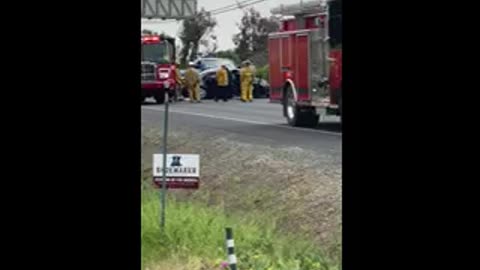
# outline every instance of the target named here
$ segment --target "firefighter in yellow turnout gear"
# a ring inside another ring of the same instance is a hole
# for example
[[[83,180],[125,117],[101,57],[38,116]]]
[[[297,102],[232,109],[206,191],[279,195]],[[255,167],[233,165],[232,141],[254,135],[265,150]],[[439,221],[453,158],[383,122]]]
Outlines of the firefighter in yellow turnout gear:
[[[179,66],[179,64],[174,62],[173,65],[174,65],[174,69],[175,75],[174,73],[176,85],[174,96],[174,100],[175,102],[179,101],[179,100],[182,95],[183,80],[181,76],[178,68]]]
[[[221,65],[221,66],[217,71],[216,75],[217,85],[215,92],[215,93],[214,99],[217,103],[219,99],[223,99],[224,103],[228,101],[229,83],[228,73],[225,65]]]
[[[186,87],[187,87],[189,94],[190,102],[200,102],[200,98],[199,94],[200,90],[199,88],[200,82],[200,77],[198,73],[194,68],[194,64],[189,62],[189,66],[185,73],[184,77]]]
[[[253,101],[253,78],[254,76],[250,61],[246,60],[243,64],[243,66],[240,71],[241,96],[241,100],[244,102],[249,102]]]

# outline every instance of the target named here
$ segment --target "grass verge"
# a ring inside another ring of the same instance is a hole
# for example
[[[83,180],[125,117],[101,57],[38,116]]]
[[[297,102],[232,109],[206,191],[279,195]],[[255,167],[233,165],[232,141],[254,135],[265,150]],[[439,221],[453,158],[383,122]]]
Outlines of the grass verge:
[[[220,269],[220,264],[226,256],[224,245],[224,226],[232,226],[234,231],[235,244],[239,270],[323,270],[340,269],[338,261],[331,261],[314,242],[294,233],[290,234],[280,233],[276,229],[276,221],[274,217],[256,214],[226,217],[223,208],[219,206],[209,206],[200,202],[188,203],[176,200],[173,196],[169,196],[167,208],[165,233],[161,233],[159,225],[159,198],[158,193],[150,187],[144,187],[142,194],[141,219],[142,225],[141,235],[142,247],[142,269],[155,270],[163,269],[176,270],[201,270]]]

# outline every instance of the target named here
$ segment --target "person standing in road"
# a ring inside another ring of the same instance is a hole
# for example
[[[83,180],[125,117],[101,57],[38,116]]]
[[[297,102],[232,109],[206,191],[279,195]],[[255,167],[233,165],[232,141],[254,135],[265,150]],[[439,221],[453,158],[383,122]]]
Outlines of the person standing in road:
[[[217,86],[215,90],[215,95],[214,99],[217,103],[219,99],[223,99],[225,103],[226,102],[228,101],[227,96],[228,98],[228,88],[229,82],[228,73],[225,65],[221,65],[216,74]]]
[[[227,89],[226,95],[228,100],[229,99],[233,97],[233,90],[234,84],[233,86],[234,80],[232,71],[228,69],[229,68],[225,66],[226,72],[227,70],[228,80],[228,85],[226,91]]]
[[[246,102],[247,101],[246,98],[247,93],[246,86],[246,82],[247,72],[246,67],[246,63],[245,61],[241,63],[240,76],[240,98],[242,102]]]
[[[180,64],[173,62],[173,64],[172,68],[174,71],[175,80],[176,84],[175,90],[174,97],[173,96],[175,102],[179,101],[182,96],[183,81],[178,68]]]
[[[251,92],[250,88],[253,82],[253,79],[251,70],[249,67],[249,62],[245,60],[242,64],[242,67],[240,71],[240,75],[241,95],[241,100],[242,102],[246,102],[251,101],[251,97],[250,92]]]
[[[249,69],[250,73],[250,83],[248,89],[247,95],[247,99],[249,102],[253,102],[253,90],[254,88],[253,83],[255,76],[256,71],[255,67],[251,62],[250,60],[247,60],[247,68]]]
[[[200,102],[199,92],[200,78],[200,77],[197,71],[195,70],[193,61],[192,63],[191,61],[188,68],[185,73],[185,84],[188,90],[189,94],[190,102]]]

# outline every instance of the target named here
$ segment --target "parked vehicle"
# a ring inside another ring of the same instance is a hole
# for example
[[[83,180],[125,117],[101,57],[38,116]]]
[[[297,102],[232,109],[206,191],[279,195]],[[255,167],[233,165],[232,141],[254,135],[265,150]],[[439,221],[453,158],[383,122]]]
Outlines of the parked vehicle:
[[[214,88],[216,85],[216,73],[218,69],[222,64],[226,65],[227,69],[231,72],[232,76],[233,86],[232,97],[236,96],[240,96],[240,71],[238,67],[236,67],[233,61],[229,59],[219,58],[198,58],[194,63],[200,75],[201,80],[200,87],[201,91],[199,96],[203,99],[212,99]],[[254,88],[253,93],[254,98],[265,98],[269,97],[270,91],[270,86],[267,81],[259,78],[255,78],[253,84]],[[185,97],[188,97],[188,91],[184,88],[182,92]],[[181,77],[184,74],[185,70],[180,70]]]
[[[236,65],[235,64],[232,60],[224,58],[215,58],[210,57],[206,58],[200,58],[194,61],[195,66],[198,71],[201,72],[211,69],[217,69],[223,64],[230,70],[237,69]]]
[[[255,78],[254,79],[253,84],[254,88],[253,93],[254,98],[268,98],[269,96],[270,90],[270,86],[268,82],[265,80],[257,77]]]
[[[205,70],[200,73],[201,81],[200,87],[201,89],[201,95],[202,99],[209,99],[213,98],[213,92],[216,85],[216,76],[217,68]],[[253,93],[254,98],[265,98],[269,96],[270,88],[268,82],[264,80],[259,78],[255,78],[253,84],[254,88]],[[240,96],[240,77],[239,70],[240,69],[236,68],[232,70],[231,69],[233,85],[232,96]]]

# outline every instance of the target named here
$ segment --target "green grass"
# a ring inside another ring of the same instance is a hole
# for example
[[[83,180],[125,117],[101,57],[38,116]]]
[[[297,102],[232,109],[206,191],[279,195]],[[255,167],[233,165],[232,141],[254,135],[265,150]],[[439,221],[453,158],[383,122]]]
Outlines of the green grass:
[[[141,218],[142,226],[141,232],[142,250],[142,269],[180,269],[199,270],[220,269],[218,264],[226,258],[224,239],[224,232],[226,225],[233,228],[239,270],[321,270],[340,269],[339,260],[328,259],[321,249],[314,244],[309,239],[305,239],[300,235],[293,235],[280,234],[276,229],[275,218],[258,213],[253,213],[249,216],[226,217],[223,208],[219,206],[208,206],[199,202],[191,203],[177,201],[170,195],[167,202],[165,233],[161,233],[159,226],[159,192],[146,187],[142,192]]]

